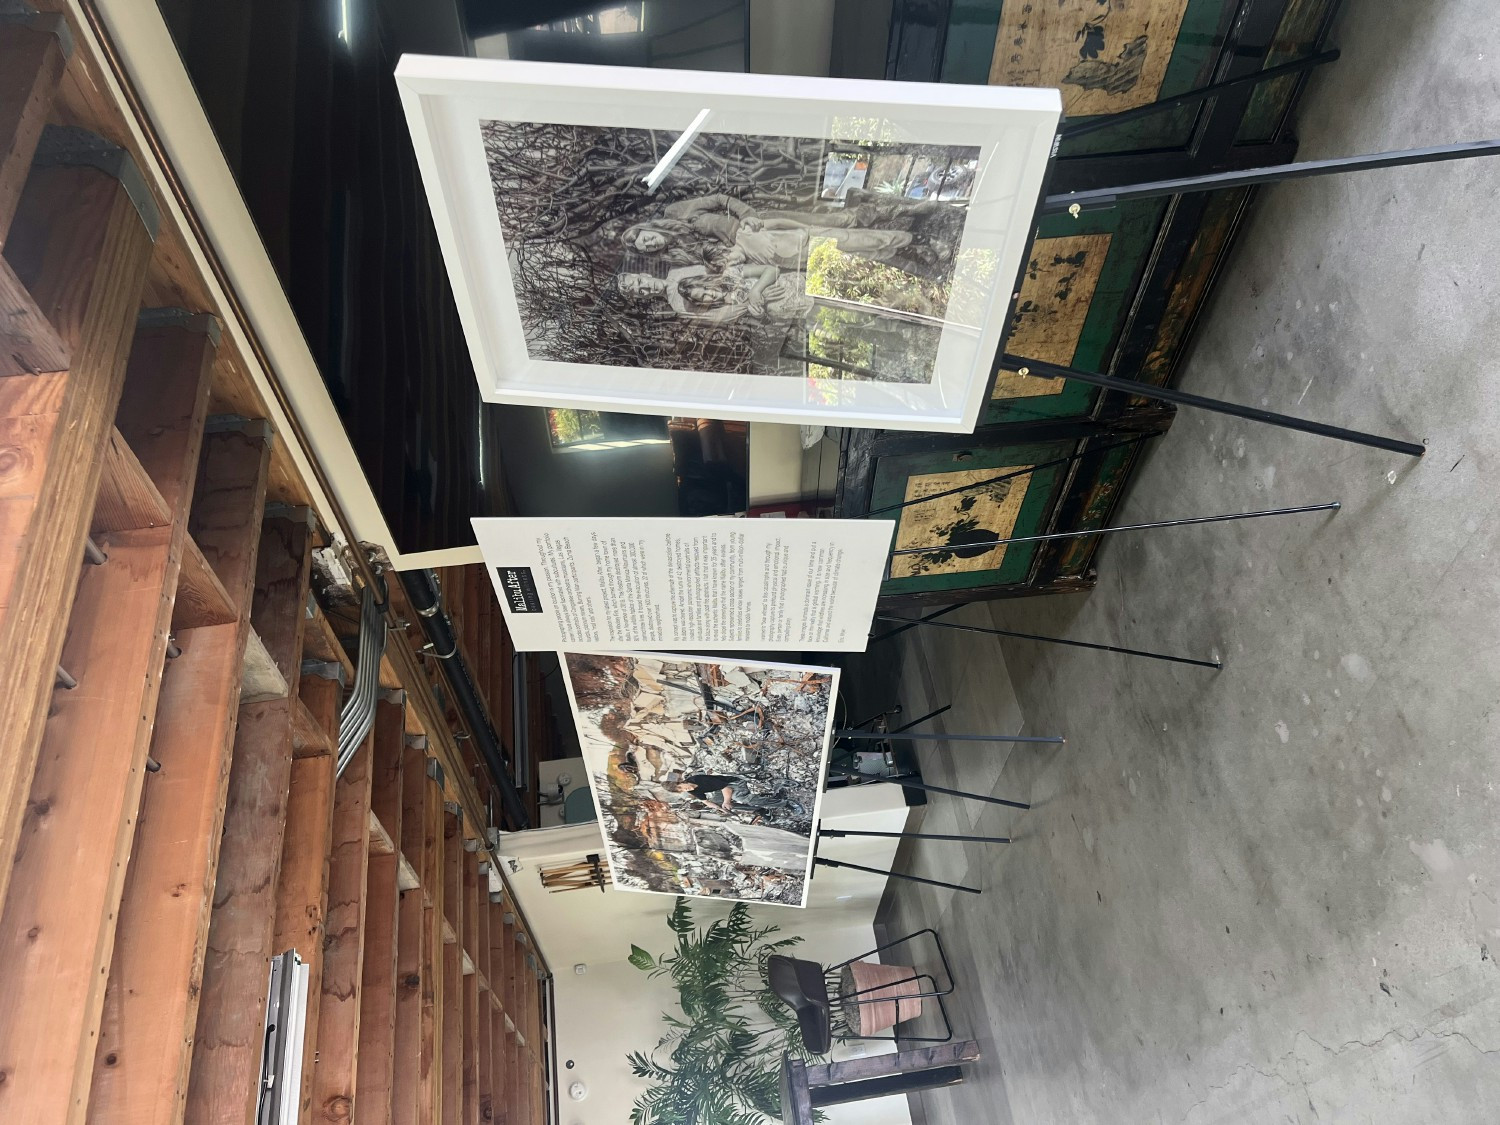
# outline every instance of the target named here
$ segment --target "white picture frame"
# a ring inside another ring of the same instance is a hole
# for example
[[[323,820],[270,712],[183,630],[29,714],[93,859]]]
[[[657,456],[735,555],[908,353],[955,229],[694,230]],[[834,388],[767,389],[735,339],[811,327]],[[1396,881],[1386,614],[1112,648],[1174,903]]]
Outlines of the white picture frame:
[[[395,75],[482,396],[486,401],[591,410],[971,433],[983,408],[1060,120],[1062,99],[1056,90],[717,73],[407,55]]]

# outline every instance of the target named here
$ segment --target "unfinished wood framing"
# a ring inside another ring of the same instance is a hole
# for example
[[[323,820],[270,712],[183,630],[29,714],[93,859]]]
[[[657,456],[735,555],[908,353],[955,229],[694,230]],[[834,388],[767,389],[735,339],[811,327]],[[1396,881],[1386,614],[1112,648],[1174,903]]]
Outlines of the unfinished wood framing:
[[[284,837],[278,882],[272,955],[294,948],[308,967],[308,992],[302,1073],[300,1077],[302,1116],[308,1115],[312,1094],[312,1073],[318,1057],[328,895],[334,813],[335,757],[327,754],[292,759]],[[305,704],[325,730],[336,736],[341,690],[339,682],[318,677],[304,677],[298,689]]]
[[[226,802],[219,869],[217,874],[187,1101],[187,1121],[244,1123],[253,1112],[257,1094],[270,957],[276,953],[272,943],[292,759],[292,728],[289,698],[241,706]],[[289,679],[297,682],[310,562],[311,536],[306,522],[280,518],[266,520],[262,531],[251,620]]]
[[[463,831],[461,814],[454,808],[445,808],[442,870],[444,931],[441,1015],[442,1056],[442,1125],[461,1125],[463,1104],[462,1063],[463,995],[464,987],[462,934],[463,914]]]
[[[338,666],[353,683],[348,607],[309,602],[309,559],[318,537],[289,445],[261,420],[274,412],[256,389],[241,311],[202,270],[153,147],[114,151],[94,137],[88,163],[73,163],[81,134],[45,133],[60,124],[134,146],[131,108],[116,103],[95,32],[60,15],[0,15],[0,662],[8,682],[0,701],[0,1098],[0,1121],[250,1124],[258,1108],[270,958],[296,947],[312,973],[302,1076],[300,1121],[541,1124],[540,997],[511,979],[525,951],[495,916],[484,820],[491,780],[445,718],[408,637],[393,631],[380,686],[407,693],[378,704],[374,729],[341,778],[334,776],[342,684],[301,674],[304,659]],[[465,650],[499,727],[509,722],[509,648],[481,568],[451,573]],[[103,566],[82,565],[86,535],[109,556]],[[53,689],[59,662],[79,681],[75,691]],[[65,39],[84,45],[65,59]]]
[[[373,730],[349,761],[335,784],[331,849],[328,864],[327,906],[316,1061],[313,1070],[312,1121],[341,1122],[353,1119],[357,1081],[368,866],[373,743]]]
[[[391,1122],[395,1049],[397,977],[398,881],[399,858],[394,844],[401,836],[404,707],[383,701],[378,705],[373,735],[371,827],[380,826],[385,840],[392,843],[390,850],[375,854],[376,836],[371,835],[366,884],[364,946],[361,981],[356,1104],[361,1122],[382,1123]]]
[[[100,454],[115,417],[153,237],[121,182],[95,168],[58,166],[35,170],[26,183],[5,248],[6,259],[73,356],[67,373],[34,381],[29,376],[10,376],[0,383],[0,611],[0,667],[8,671],[7,691],[0,693],[0,899],[7,891],[58,665],[76,590],[80,559],[104,460]]]
[[[153,397],[171,424],[138,438],[179,507],[170,525],[113,531],[98,540],[109,561],[83,569],[62,658],[79,687],[56,694],[43,737],[0,929],[0,990],[8,1017],[0,1026],[0,1054],[8,1079],[0,1088],[0,1107],[15,1111],[17,1120],[81,1121],[87,1108],[99,1027],[119,908],[161,683],[166,643],[207,403],[211,344],[200,334],[150,328],[139,333],[127,383],[130,398]],[[78,843],[86,839],[103,840],[104,860]],[[103,919],[99,926],[77,926],[78,916]]]
[[[162,765],[146,786],[121,908],[97,1054],[88,1120],[99,1125],[182,1122],[223,820],[223,811],[237,720],[241,662],[254,580],[269,453],[265,440],[232,432],[206,438],[189,530],[241,613],[236,621],[177,633],[181,655],[167,665],[160,698],[151,755]]]

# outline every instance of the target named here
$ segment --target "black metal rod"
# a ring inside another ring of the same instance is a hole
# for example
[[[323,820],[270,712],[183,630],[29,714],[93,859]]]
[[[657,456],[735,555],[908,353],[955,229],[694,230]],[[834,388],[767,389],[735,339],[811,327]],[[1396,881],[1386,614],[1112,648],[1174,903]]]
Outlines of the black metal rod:
[[[948,704],[934,710],[899,727],[888,730],[887,734],[894,735],[902,733],[929,720],[938,717],[952,709],[952,704]]]
[[[1118,187],[1052,195],[1043,199],[1041,213],[1070,212],[1109,207],[1125,201],[1270,183],[1342,173],[1500,155],[1500,140],[1484,140],[1363,155],[1298,162],[1288,164],[1125,185]]]
[[[861,783],[876,783],[897,784],[904,788],[919,790],[964,798],[1026,810],[1031,808],[1030,804],[965,791],[961,791],[936,785],[908,777],[887,777],[880,775],[850,775],[846,773],[841,775],[846,780],[851,780],[856,776],[861,777]]]
[[[1051,533],[962,544],[963,548],[994,547],[1017,543],[1035,542],[1069,538],[1076,538],[1120,532],[1231,521],[1281,515],[1297,514],[1340,509],[1339,501],[1324,504],[1212,516],[1188,518],[1076,531]],[[941,545],[916,548],[901,549],[891,552],[892,556],[935,553],[946,549]]]
[[[1159,113],[1204,100],[1239,86],[1257,84],[1304,71],[1338,59],[1341,51],[1330,49],[1301,59],[1205,86],[1178,95],[1112,114],[1100,116],[1063,127],[1061,134],[1064,139],[1071,139],[1107,128],[1140,120]]]
[[[964,892],[978,894],[982,893],[980,889],[895,871],[875,868],[864,865],[829,859],[819,856],[814,856],[814,864],[832,868],[847,868],[872,874],[898,878]]]
[[[1051,377],[1075,380],[1123,393],[1197,408],[1420,458],[1427,450],[1419,444],[1342,428],[1257,408],[1210,398],[1170,388],[1153,386],[1140,381],[1095,373],[1007,354],[1000,361],[1007,366],[1028,369]]]
[[[917,620],[912,624],[924,624],[930,627],[1050,643],[1140,657],[1215,669],[1223,668],[1221,662],[1187,658],[1122,647],[1026,633],[1010,630],[946,622]],[[877,615],[877,621],[896,622],[904,619],[895,616]]]
[[[993,735],[989,734],[952,734],[937,732],[904,732],[897,736],[890,732],[872,732],[856,730],[834,731],[833,737],[836,741],[844,738],[860,740],[887,740],[897,737],[908,740],[935,741],[1034,743],[1065,744],[1066,738],[1058,736]]]
[[[930,621],[961,609],[963,602],[943,607],[923,617],[907,623],[898,628],[872,635],[867,639],[871,643],[891,638],[907,631],[923,621]]]
[[[833,838],[856,837],[872,837],[912,839],[956,841],[970,841],[994,843],[1012,843],[1011,838],[989,836],[908,832],[889,832],[885,831],[828,829],[820,828],[817,833],[821,837]]]

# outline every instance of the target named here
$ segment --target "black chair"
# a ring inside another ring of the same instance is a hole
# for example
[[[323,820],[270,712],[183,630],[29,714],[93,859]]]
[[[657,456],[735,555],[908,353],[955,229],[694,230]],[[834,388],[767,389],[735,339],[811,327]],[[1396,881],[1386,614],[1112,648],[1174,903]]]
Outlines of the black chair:
[[[952,1040],[953,1031],[943,998],[954,991],[954,980],[938,931],[928,927],[827,968],[814,961],[773,954],[767,961],[767,980],[772,991],[796,1013],[804,1044],[810,1054],[821,1055],[829,1052],[837,1025],[839,1038],[942,1043]],[[851,990],[844,971],[857,962],[913,940],[927,933],[932,935],[947,984],[941,989],[933,975],[913,970],[911,976],[881,981],[867,988]],[[894,1026],[891,1035],[859,1035],[859,1006],[894,1003],[899,1018],[903,1001],[935,999],[945,1032],[943,1036],[900,1035]],[[926,981],[930,988],[899,996],[865,995],[909,983]]]

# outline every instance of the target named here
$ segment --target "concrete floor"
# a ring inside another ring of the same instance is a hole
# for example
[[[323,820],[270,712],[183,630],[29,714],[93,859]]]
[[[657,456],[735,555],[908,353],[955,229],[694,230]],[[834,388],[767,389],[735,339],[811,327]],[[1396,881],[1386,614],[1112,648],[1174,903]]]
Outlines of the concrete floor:
[[[1119,522],[1341,500],[1342,513],[1118,536],[1100,555],[1101,584],[1091,595],[972,606],[957,618],[1194,655],[1223,654],[1222,673],[927,630],[895,641],[906,711],[956,700],[948,731],[1011,726],[1069,736],[1066,749],[942,747],[922,752],[930,777],[1038,804],[1026,814],[938,797],[925,817],[928,830],[1013,829],[1014,845],[926,844],[911,855],[912,869],[983,886],[983,896],[901,887],[894,928],[939,925],[957,962],[959,1031],[982,1039],[985,1055],[968,1085],[922,1097],[918,1108],[931,1123],[1500,1122],[1500,367],[1500,161],[1477,161],[1281,186],[1266,193],[1221,283],[1181,382],[1183,388],[1429,442],[1421,462],[1185,410],[1138,477]],[[1486,0],[1351,0],[1334,39],[1344,57],[1318,74],[1299,113],[1305,158],[1500,135],[1500,9]]]

